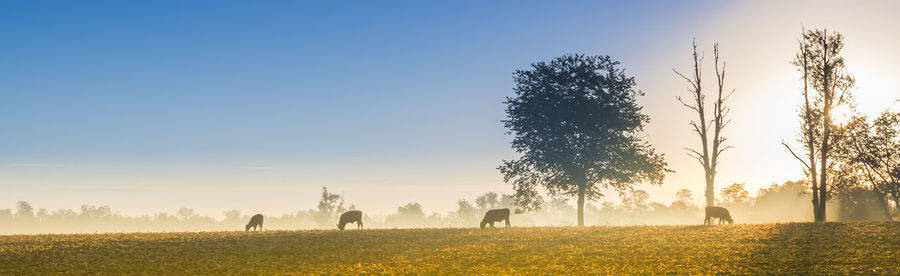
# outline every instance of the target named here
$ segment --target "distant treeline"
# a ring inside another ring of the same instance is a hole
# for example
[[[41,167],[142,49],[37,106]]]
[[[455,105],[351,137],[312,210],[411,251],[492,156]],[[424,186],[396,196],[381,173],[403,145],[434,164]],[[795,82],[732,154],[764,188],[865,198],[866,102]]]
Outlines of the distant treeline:
[[[37,210],[27,202],[21,200],[14,209],[0,209],[0,234],[40,233],[150,232],[175,231],[219,231],[242,230],[252,214],[234,210],[226,211],[222,220],[199,215],[189,208],[182,208],[174,214],[160,213],[154,215],[128,216],[120,214],[108,206],[83,205],[80,210],[62,209],[51,211],[42,208]],[[813,220],[811,204],[806,199],[810,198],[805,182],[790,181],[780,185],[774,184],[768,188],[759,190],[756,197],[752,197],[742,184],[736,183],[722,190],[718,204],[730,209],[736,223],[795,222]],[[587,204],[585,214],[587,225],[643,225],[666,224],[701,224],[703,219],[702,207],[697,205],[689,190],[682,190],[676,193],[677,200],[667,205],[655,202],[648,202],[649,194],[641,189],[622,194],[622,204],[604,202],[598,205]],[[472,200],[462,199],[457,202],[457,210],[443,214],[437,212],[426,214],[421,204],[413,202],[398,207],[396,213],[383,216],[364,213],[365,228],[474,227],[478,227],[481,217],[487,210],[497,208],[514,208],[512,195],[489,192]],[[265,214],[265,228],[274,230],[319,229],[335,229],[339,214],[347,210],[356,209],[354,205],[345,206],[342,197],[323,188],[321,198],[316,209],[303,210],[283,215]],[[512,226],[560,226],[576,224],[575,210],[568,200],[557,198],[545,203],[540,210],[523,214],[512,214]],[[834,219],[856,220],[887,219],[876,197],[861,195],[858,200],[835,205]]]

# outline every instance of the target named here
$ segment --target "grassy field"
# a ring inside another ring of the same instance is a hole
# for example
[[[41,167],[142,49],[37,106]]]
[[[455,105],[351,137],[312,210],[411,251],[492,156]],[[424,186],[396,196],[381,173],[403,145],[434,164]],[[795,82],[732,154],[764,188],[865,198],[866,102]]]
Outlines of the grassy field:
[[[512,228],[508,229],[427,229],[320,231],[90,234],[82,235],[32,235],[0,236],[0,275],[77,273],[132,274],[310,274],[409,273],[488,274],[551,273],[657,273],[848,274],[900,274],[900,223],[807,223],[712,226],[565,227]]]

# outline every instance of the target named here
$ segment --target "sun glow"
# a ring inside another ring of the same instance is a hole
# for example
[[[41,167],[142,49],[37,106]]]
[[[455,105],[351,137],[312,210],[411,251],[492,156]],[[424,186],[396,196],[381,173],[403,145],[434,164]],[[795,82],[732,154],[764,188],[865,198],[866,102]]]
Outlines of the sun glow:
[[[849,106],[845,105],[838,105],[832,109],[831,114],[832,123],[835,125],[842,126],[848,123],[851,119],[853,115],[853,110]]]

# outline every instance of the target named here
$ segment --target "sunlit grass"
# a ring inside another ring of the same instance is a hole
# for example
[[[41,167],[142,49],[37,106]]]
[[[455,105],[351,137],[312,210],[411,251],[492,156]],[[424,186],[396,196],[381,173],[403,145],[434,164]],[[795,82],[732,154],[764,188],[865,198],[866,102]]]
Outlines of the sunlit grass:
[[[900,223],[874,223],[836,223],[818,224],[806,223],[716,226],[644,226],[622,227],[555,227],[492,229],[423,229],[339,231],[297,231],[99,234],[91,235],[36,235],[0,236],[0,275],[82,273],[220,274],[224,273],[255,274],[298,273],[302,274],[417,273],[509,273],[709,273],[798,274],[821,273],[877,273],[900,274]]]

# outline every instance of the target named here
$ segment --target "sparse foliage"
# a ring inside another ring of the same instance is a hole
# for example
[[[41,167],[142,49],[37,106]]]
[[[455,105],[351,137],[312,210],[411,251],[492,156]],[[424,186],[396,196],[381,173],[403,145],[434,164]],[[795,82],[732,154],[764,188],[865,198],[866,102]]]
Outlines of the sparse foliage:
[[[750,203],[752,199],[745,187],[745,183],[736,183],[724,188],[720,191],[721,195],[721,205],[741,205]]]
[[[676,198],[677,202],[681,202],[688,205],[692,204],[693,200],[692,192],[690,190],[686,189],[682,189],[676,192]]]
[[[847,72],[841,51],[844,45],[843,36],[839,33],[822,30],[804,30],[802,38],[799,42],[799,52],[792,62],[802,74],[803,86],[802,92],[804,100],[800,112],[801,124],[800,141],[806,151],[805,159],[796,154],[787,144],[783,143],[792,155],[803,164],[804,171],[810,177],[815,220],[823,223],[826,219],[826,202],[830,193],[829,186],[833,181],[829,181],[828,174],[834,167],[832,152],[834,129],[832,113],[835,107],[844,104],[850,104],[852,98],[850,92],[855,83],[855,78]]]
[[[320,200],[317,206],[316,220],[320,227],[324,227],[326,226],[331,227],[334,223],[339,215],[346,210],[343,205],[344,201],[343,197],[341,195],[329,192],[326,187],[322,187],[322,191]]]

